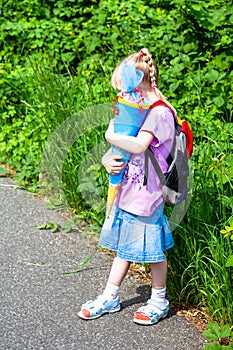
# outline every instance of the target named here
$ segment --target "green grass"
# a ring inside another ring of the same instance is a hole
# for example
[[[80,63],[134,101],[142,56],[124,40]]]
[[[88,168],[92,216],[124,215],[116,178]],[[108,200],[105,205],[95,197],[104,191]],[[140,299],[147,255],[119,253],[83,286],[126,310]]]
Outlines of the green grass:
[[[231,243],[229,239],[224,239],[216,226],[208,226],[202,222],[199,226],[197,221],[197,230],[188,226],[186,229],[178,229],[174,233],[176,245],[169,254],[169,261],[170,265],[168,281],[168,288],[174,299],[179,298],[182,303],[186,303],[206,309],[214,317],[219,321],[232,322],[233,311],[232,298],[232,269],[225,267],[228,255],[232,253]]]

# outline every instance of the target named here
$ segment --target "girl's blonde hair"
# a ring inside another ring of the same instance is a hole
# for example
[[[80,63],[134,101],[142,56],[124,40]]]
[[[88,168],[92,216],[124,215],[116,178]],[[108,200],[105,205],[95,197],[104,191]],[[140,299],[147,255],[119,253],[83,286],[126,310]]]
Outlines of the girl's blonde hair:
[[[162,93],[157,87],[158,83],[158,74],[159,76],[158,68],[155,62],[152,57],[152,55],[147,48],[143,48],[138,52],[130,55],[122,60],[115,69],[112,76],[111,83],[114,88],[120,91],[122,90],[121,71],[121,64],[126,61],[133,61],[137,69],[141,70],[144,74],[143,81],[142,79],[141,85],[149,89],[153,89],[158,99],[164,102],[173,110],[176,116],[176,111],[174,107],[173,107]]]

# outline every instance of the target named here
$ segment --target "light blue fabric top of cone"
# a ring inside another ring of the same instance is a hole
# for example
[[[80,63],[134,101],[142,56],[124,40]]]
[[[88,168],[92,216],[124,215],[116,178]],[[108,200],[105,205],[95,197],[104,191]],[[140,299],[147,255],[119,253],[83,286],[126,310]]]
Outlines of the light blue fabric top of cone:
[[[130,60],[129,60],[122,62],[122,63],[120,67],[122,84],[122,91],[127,92],[133,92],[136,87],[140,84],[143,78],[144,74],[141,70],[137,69],[136,70],[136,66],[134,62]]]

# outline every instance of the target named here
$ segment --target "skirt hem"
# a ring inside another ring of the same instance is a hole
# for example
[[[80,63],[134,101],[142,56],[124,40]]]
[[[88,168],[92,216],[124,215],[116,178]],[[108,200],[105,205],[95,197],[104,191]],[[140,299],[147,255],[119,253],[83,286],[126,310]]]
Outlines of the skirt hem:
[[[116,256],[122,259],[130,262],[141,263],[156,263],[164,261],[166,258],[165,254],[164,253],[160,255],[154,256],[150,255],[140,256],[135,257],[135,255],[129,254],[127,254],[118,250],[119,249],[111,246],[109,246],[103,242],[99,242],[100,245],[104,248],[117,253]],[[170,242],[170,244],[168,244],[164,250],[164,252],[174,247],[174,242]]]

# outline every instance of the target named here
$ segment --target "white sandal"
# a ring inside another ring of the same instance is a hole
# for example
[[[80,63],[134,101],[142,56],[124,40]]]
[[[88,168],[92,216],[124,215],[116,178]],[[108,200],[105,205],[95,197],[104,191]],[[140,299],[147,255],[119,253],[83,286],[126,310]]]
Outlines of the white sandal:
[[[113,313],[119,311],[120,311],[121,308],[119,296],[113,300],[110,301],[105,299],[101,294],[100,296],[98,296],[96,300],[93,301],[91,300],[82,305],[81,310],[78,314],[79,317],[86,320],[94,319],[102,316],[103,314],[108,313]]]
[[[163,306],[163,304],[155,303],[153,300],[149,299],[146,305],[141,307],[135,312],[133,320],[136,323],[143,325],[151,325],[156,323],[161,319],[166,317],[169,311],[169,304],[168,300]]]

